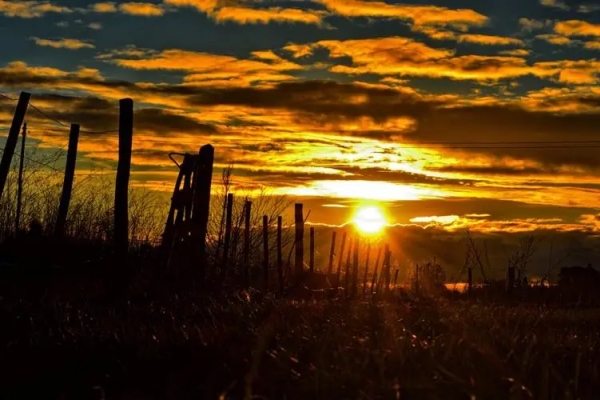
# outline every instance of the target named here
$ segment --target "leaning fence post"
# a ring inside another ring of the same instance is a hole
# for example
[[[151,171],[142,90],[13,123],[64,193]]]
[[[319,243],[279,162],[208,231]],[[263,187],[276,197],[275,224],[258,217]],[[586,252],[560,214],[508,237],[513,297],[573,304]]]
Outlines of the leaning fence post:
[[[25,153],[25,149],[27,133],[27,123],[24,123],[22,131],[21,152],[20,158],[18,179],[17,198],[16,216],[15,227],[15,235],[19,232],[21,217],[22,202],[23,182],[23,176]]]
[[[332,234],[332,238],[330,251],[329,258],[328,268],[327,272],[330,277],[332,273],[334,254],[336,253],[335,252],[336,232],[337,231],[333,231]]]
[[[3,193],[17,143],[18,139],[25,116],[31,95],[30,93],[25,92],[21,92],[14,114],[12,122],[6,142],[0,165],[0,200],[2,197]]]
[[[283,267],[282,254],[282,216],[278,216],[277,221],[277,235],[276,239],[277,253],[276,255],[277,259],[277,267],[280,290],[283,291],[284,289]]]
[[[378,279],[377,281],[378,273],[378,269],[381,256],[382,249],[381,246],[379,246],[374,267],[374,271],[371,286],[371,293],[372,295],[374,290],[378,290],[378,283],[377,285]]]
[[[126,256],[128,248],[128,194],[131,164],[132,143],[133,129],[133,100],[129,98],[119,100],[119,152],[115,192],[114,217],[114,237],[116,253],[120,256]]]
[[[266,291],[268,288],[268,281],[269,259],[269,244],[268,225],[269,221],[268,216],[264,215],[263,218],[263,258],[264,280],[264,286]]]
[[[55,230],[55,235],[61,237],[64,233],[67,215],[71,198],[76,162],[78,142],[80,130],[80,125],[76,124],[71,124],[65,172],[63,183],[62,194],[60,200]]]
[[[340,250],[338,264],[336,274],[336,284],[339,288],[341,276],[341,272],[345,247],[347,235],[346,231],[344,231],[342,237],[341,247]]]
[[[472,269],[470,266],[468,269],[468,284],[467,288],[468,292],[468,296],[471,297],[472,295],[472,284],[473,278]]]
[[[354,241],[351,237],[350,241],[346,259],[345,273],[344,278],[344,287],[346,295],[347,297],[349,292],[350,274],[350,267],[351,257],[353,250]]]
[[[251,212],[252,202],[246,201],[244,209],[245,213],[244,242],[244,250],[243,265],[245,277],[245,283],[247,288],[250,287],[250,262],[249,258],[250,248],[250,234]]]
[[[367,248],[364,276],[363,283],[363,297],[364,297],[366,293],[367,281],[369,265],[370,257],[371,243],[368,243]]]
[[[358,275],[358,263],[359,253],[360,239],[358,238],[357,237],[356,241],[353,254],[353,259],[352,280],[352,294],[354,297],[357,293]]]
[[[199,164],[196,172],[194,188],[194,196],[192,212],[192,220],[194,223],[197,234],[196,238],[199,252],[201,275],[203,276],[207,269],[206,250],[206,240],[208,228],[211,188],[214,157],[214,147],[208,144],[201,147],[199,153]]]
[[[234,195],[232,193],[228,193],[226,201],[226,220],[225,233],[223,255],[223,276],[225,276],[228,270],[229,256],[231,241],[232,224]]]
[[[314,273],[315,267],[315,253],[314,255],[315,249],[314,244],[315,236],[315,229],[314,227],[310,227],[310,238],[309,247],[310,253],[309,264],[309,268],[311,273]]]
[[[298,276],[303,272],[304,242],[304,232],[303,209],[303,204],[297,203],[295,206],[295,275]]]

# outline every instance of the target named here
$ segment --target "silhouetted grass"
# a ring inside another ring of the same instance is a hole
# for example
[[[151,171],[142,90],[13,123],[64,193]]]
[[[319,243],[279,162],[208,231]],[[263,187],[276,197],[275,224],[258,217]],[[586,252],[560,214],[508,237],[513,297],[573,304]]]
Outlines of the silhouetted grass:
[[[158,276],[153,283],[146,272],[146,282],[138,278],[125,297],[115,301],[102,300],[103,285],[86,277],[62,279],[45,291],[42,303],[26,285],[8,290],[3,283],[0,315],[3,364],[10,367],[0,377],[0,391],[5,399],[31,398],[33,390],[42,390],[47,398],[89,399],[96,385],[110,398],[164,398],[177,399],[242,398],[246,395],[272,399],[345,398],[458,399],[466,398],[499,399],[519,398],[594,399],[600,389],[600,329],[597,325],[600,310],[563,309],[528,305],[496,305],[434,299],[389,298],[382,302],[335,300],[301,302],[250,291],[208,296],[175,288]]]

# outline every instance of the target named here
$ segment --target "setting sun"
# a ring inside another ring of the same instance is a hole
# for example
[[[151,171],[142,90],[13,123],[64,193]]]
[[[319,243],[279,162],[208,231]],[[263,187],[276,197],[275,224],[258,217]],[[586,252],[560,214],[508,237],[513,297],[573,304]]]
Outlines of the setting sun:
[[[385,218],[379,208],[373,206],[360,208],[354,217],[353,221],[357,228],[364,233],[371,234],[380,232],[386,223]]]

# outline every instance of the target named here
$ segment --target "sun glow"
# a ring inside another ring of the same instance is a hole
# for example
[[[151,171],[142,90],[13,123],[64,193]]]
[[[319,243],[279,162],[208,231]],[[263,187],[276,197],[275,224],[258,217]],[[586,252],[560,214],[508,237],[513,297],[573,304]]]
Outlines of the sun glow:
[[[353,222],[358,229],[364,233],[369,234],[373,234],[378,233],[382,230],[386,223],[385,218],[379,208],[372,206],[364,207],[359,209],[354,218]]]

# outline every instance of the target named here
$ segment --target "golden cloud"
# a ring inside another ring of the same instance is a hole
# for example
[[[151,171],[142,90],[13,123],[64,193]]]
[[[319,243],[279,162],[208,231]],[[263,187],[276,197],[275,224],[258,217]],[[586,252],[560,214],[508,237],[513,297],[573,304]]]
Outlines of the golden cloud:
[[[56,48],[63,48],[67,49],[74,50],[85,48],[93,48],[96,47],[92,44],[84,42],[78,39],[73,39],[63,38],[56,40],[44,39],[36,37],[29,38],[34,41],[38,46],[42,46]]]
[[[115,4],[111,2],[105,2],[101,3],[96,3],[90,6],[93,11],[99,13],[112,13],[117,12],[117,8]]]
[[[0,0],[0,14],[9,17],[17,17],[29,19],[30,18],[38,18],[48,13],[70,13],[73,11],[69,8],[64,6],[58,6],[48,2],[30,1],[10,1]]]
[[[390,4],[380,1],[348,0],[314,0],[324,5],[330,10],[342,16],[349,17],[372,17],[393,18],[410,20],[417,25],[437,24],[444,25],[454,25],[459,24],[479,26],[485,25],[488,21],[487,17],[473,10],[467,9],[450,9],[445,7],[431,6],[401,5],[403,4]]]
[[[313,49],[319,47],[329,49],[331,58],[349,57],[352,61],[352,66],[342,65],[334,65],[329,69],[333,72],[352,75],[366,74],[441,77],[463,80],[496,80],[531,75],[542,77],[550,77],[558,72],[554,69],[528,65],[522,57],[469,55],[454,57],[455,49],[436,49],[411,39],[398,37],[340,41],[336,40],[320,41],[310,45]],[[302,53],[306,53],[307,49],[301,48]]]
[[[242,24],[267,24],[271,22],[280,22],[299,23],[314,24],[318,25],[322,24],[322,19],[325,13],[321,11],[307,11],[298,9],[275,7],[263,9],[256,9],[245,7],[224,7],[217,10],[212,16],[219,22],[230,21]]]
[[[273,82],[291,80],[296,78],[282,72],[301,70],[302,66],[281,58],[271,51],[255,52],[251,54],[259,60],[240,59],[228,56],[186,51],[174,49],[164,51],[160,53],[141,54],[145,57],[139,58],[141,50],[133,49],[126,49],[125,54],[121,53],[116,56],[110,54],[100,56],[106,60],[122,67],[143,70],[170,70],[183,71],[188,73],[184,80],[186,83],[198,86],[247,86],[254,83],[263,82]],[[137,58],[118,58],[132,51]]]
[[[223,0],[164,0],[165,4],[178,7],[192,7],[214,19],[219,22],[233,22],[241,24],[267,24],[271,22],[303,23],[310,24],[321,25],[326,12],[314,10],[305,10],[294,8],[271,7],[265,8],[255,8],[238,5],[236,2]]]
[[[131,2],[129,3],[124,3],[119,5],[119,8],[123,13],[138,16],[144,16],[148,17],[157,16],[161,16],[165,14],[165,10],[159,6],[151,3]]]
[[[544,6],[556,8],[561,9],[566,11],[571,9],[568,5],[567,6],[563,0],[540,0],[540,4]]]
[[[458,37],[458,42],[466,42],[485,45],[509,45],[524,46],[524,42],[520,39],[501,36],[488,35],[478,34],[463,34]]]
[[[500,54],[513,57],[525,57],[529,56],[530,52],[529,50],[523,49],[516,49],[512,50],[505,50],[500,52]]]
[[[585,21],[577,20],[569,20],[567,21],[561,21],[556,24],[554,29],[556,33],[566,36],[600,36],[600,25],[590,23]]]
[[[565,36],[553,34],[541,34],[536,36],[536,38],[547,41],[549,43],[556,45],[569,45],[573,44],[573,41],[569,38]]]

